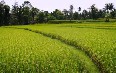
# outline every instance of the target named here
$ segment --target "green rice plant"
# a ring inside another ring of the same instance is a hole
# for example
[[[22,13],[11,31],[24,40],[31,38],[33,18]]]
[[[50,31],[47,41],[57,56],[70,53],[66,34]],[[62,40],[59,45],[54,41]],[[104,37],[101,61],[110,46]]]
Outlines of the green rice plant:
[[[82,51],[86,51],[87,50],[86,54],[90,54],[89,55],[90,58],[95,60],[95,64],[98,65],[104,65],[102,66],[97,66],[100,68],[98,69],[104,70],[100,72],[102,72],[115,73],[116,71],[116,53],[115,55],[116,51],[116,27],[115,23],[84,23],[86,24],[82,23],[84,24],[67,24],[61,25],[63,24],[55,25],[36,25],[20,26],[16,26],[14,27],[21,28],[27,28],[31,30],[41,32],[45,34],[49,34],[49,35],[54,37],[55,36],[56,38],[60,36],[61,38],[62,39],[66,41],[64,42],[71,42],[69,43],[74,45],[72,46],[77,46],[79,45],[84,48],[81,48]],[[101,64],[96,64],[99,63]]]
[[[43,35],[26,30],[21,29],[7,28],[2,28],[1,26],[0,31],[0,73],[94,73],[99,73],[98,69],[96,67],[92,61],[86,56],[86,54],[79,50],[78,50],[71,46],[63,43],[55,39],[52,39],[48,37],[43,36]]]

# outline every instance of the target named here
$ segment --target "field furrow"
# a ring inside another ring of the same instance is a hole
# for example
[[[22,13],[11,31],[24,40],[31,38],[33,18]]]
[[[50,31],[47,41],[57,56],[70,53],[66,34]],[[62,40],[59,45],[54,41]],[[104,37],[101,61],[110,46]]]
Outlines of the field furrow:
[[[27,30],[32,32],[37,33],[50,38],[53,39],[57,39],[55,40],[61,41],[61,42],[73,47],[77,48],[76,49],[81,51],[85,53],[90,59],[90,60],[94,61],[93,62],[98,68],[101,73],[106,73],[106,69],[103,65],[102,62],[100,62],[97,56],[98,55],[92,55],[93,53],[88,47],[84,47],[84,46],[77,44],[79,43],[73,40],[67,39],[66,39],[61,36],[52,34],[50,33],[46,33],[38,30],[34,30],[27,28],[17,28],[17,27],[14,29],[22,29]],[[91,53],[90,54],[90,52],[91,52]]]
[[[8,28],[0,28],[0,72],[7,73],[17,73],[15,72],[23,73],[27,72],[32,73],[94,73],[99,73],[98,69],[96,67],[92,61],[88,58],[86,54],[79,50],[75,49],[76,48],[69,45],[62,43],[62,42],[55,39],[54,40],[48,37],[43,36],[40,34],[38,34],[20,29]]]
[[[53,38],[57,38],[58,40],[62,40],[64,42],[71,44],[73,46],[78,47],[78,49],[80,49],[86,53],[86,55],[88,55],[90,59],[94,60],[93,61],[97,66],[102,73],[104,72],[107,73],[105,72],[111,73],[115,73],[116,71],[116,53],[115,55],[116,51],[116,34],[115,36],[116,31],[116,27],[115,23],[109,24],[111,23],[103,24],[105,23],[97,24],[93,24],[87,23],[89,24],[70,24],[62,25],[64,24],[54,25],[36,25],[20,26],[12,26],[14,27],[23,29],[33,31],[39,33],[40,33],[49,37]],[[77,27],[84,27],[82,28],[75,28]],[[103,28],[101,29],[95,29],[97,28]],[[91,28],[88,28],[89,27]]]

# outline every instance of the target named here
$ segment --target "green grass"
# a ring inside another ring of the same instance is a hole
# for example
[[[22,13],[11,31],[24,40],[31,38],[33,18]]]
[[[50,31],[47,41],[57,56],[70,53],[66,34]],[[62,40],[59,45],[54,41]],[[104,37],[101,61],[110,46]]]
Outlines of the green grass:
[[[65,44],[62,42],[56,39],[52,39],[49,37],[44,36],[41,34],[33,32],[26,30],[20,29],[8,28],[0,27],[0,73],[99,73],[99,72],[95,65],[87,55],[82,51],[77,48],[74,47],[70,45]],[[35,28],[36,24],[35,26],[31,26],[33,29],[33,27],[36,29],[41,28],[41,29],[44,33],[43,29],[43,25],[40,27]],[[49,27],[49,29],[50,29],[51,26],[46,26],[44,27],[48,27],[46,30],[47,31]],[[19,27],[21,26],[16,26]],[[60,27],[55,27],[58,28]],[[49,31],[51,32],[50,30]]]
[[[97,65],[102,65],[97,67],[102,71],[100,72],[102,72],[115,73],[116,71],[116,25],[115,25],[116,23],[85,23],[79,24],[79,23],[77,24],[67,24],[51,25],[38,25],[22,26],[16,26],[14,27],[21,28],[27,28],[33,30],[33,31],[37,31],[50,36],[52,37],[52,36],[59,40],[63,39],[64,40],[66,41],[64,42],[68,42],[72,44],[74,45],[72,46],[79,46],[83,47],[78,49],[80,49],[86,53],[90,58],[91,59],[93,59],[93,62]],[[60,38],[62,39],[59,39]]]

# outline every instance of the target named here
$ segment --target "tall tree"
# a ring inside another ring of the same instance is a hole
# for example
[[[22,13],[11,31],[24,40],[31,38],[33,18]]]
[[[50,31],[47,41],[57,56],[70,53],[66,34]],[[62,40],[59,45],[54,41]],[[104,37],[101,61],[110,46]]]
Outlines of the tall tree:
[[[66,9],[65,8],[62,12],[64,13],[64,19],[67,20],[68,19],[68,15],[69,11]]]
[[[45,20],[45,16],[44,11],[40,11],[40,13],[38,15],[38,21],[39,23],[43,23]]]
[[[114,8],[111,13],[111,17],[114,18],[116,17],[116,9]]]
[[[45,22],[46,23],[47,23],[49,19],[48,20],[49,12],[48,11],[44,11],[45,19],[44,18]]]
[[[81,18],[81,7],[79,7],[78,10],[79,15],[78,16],[79,21]]]
[[[10,14],[9,15],[10,8],[7,4],[6,6],[4,0],[2,0],[0,3],[0,25],[8,25],[9,24]]]
[[[4,5],[1,1],[0,4],[0,26],[4,25],[3,24],[4,18],[3,20],[4,16]]]
[[[74,20],[80,19],[79,18],[79,13],[75,11],[73,15]]]
[[[114,8],[114,7],[113,3],[109,3],[109,9],[111,12]]]
[[[70,22],[73,18],[73,12],[74,8],[73,5],[70,5],[69,13],[70,15]]]
[[[92,15],[92,19],[97,19],[97,14],[98,10],[95,6],[95,4],[94,4],[89,8],[90,10]]]
[[[39,9],[38,9],[34,7],[31,9],[32,22],[33,23],[37,22],[35,20],[35,15],[36,17],[39,12]]]
[[[18,14],[17,12],[18,16],[17,16],[19,24],[23,24],[23,10],[22,6],[19,6],[18,9]]]
[[[10,7],[8,5],[4,5],[4,23],[2,24],[9,25],[10,15],[9,10],[10,12]]]
[[[22,7],[29,7],[30,9],[33,8],[33,7],[29,1],[24,1],[24,4],[23,2]]]
[[[98,12],[97,17],[100,18],[104,18],[105,16],[105,11],[101,9],[99,9]]]
[[[106,22],[109,22],[110,13],[113,9],[114,7],[113,3],[107,3],[106,5],[105,3],[105,8],[104,8],[106,11],[106,16],[105,14],[106,20]]]
[[[109,7],[110,13],[112,18],[114,18],[115,14],[115,9],[113,3],[109,3]]]
[[[60,10],[56,9],[55,10],[54,12],[53,10],[53,16],[58,20],[63,20],[63,16],[64,17],[62,12]]]
[[[11,24],[19,24],[19,23],[18,20],[19,22],[18,17],[18,11],[19,13],[18,8],[19,8],[18,5],[18,1],[17,3],[16,1],[14,5],[12,5],[11,16],[11,21],[10,19]]]
[[[23,11],[23,16],[24,20],[23,18],[23,24],[29,24],[31,21],[32,20],[31,15],[31,10],[33,7],[29,1],[24,1],[23,5],[22,3]]]
[[[82,14],[82,18],[85,19],[87,19],[88,15],[88,14],[87,10],[83,10]]]

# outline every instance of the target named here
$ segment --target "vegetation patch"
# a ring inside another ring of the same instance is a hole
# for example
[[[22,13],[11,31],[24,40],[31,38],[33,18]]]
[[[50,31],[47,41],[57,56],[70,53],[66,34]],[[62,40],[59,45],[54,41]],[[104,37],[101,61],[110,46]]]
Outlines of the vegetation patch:
[[[20,73],[24,72],[35,73],[52,73],[50,72],[54,73],[58,72],[69,73],[83,73],[81,72],[88,73],[99,73],[98,69],[96,67],[92,61],[82,52],[69,45],[67,45],[59,41],[54,39],[54,40],[50,38],[43,36],[40,34],[35,33],[27,31],[21,29],[7,28],[0,28],[0,32],[2,36],[0,38],[0,72],[3,73],[14,73],[18,72]]]
[[[115,60],[116,62],[115,55],[116,50],[115,47],[115,30],[116,26],[115,28],[115,23],[108,23],[110,24],[102,23],[83,23],[81,24],[67,24],[61,25],[63,24],[55,25],[51,24],[50,26],[50,24],[44,25],[38,25],[22,26],[24,27],[20,26],[16,26],[14,27],[23,29],[26,28],[30,30],[31,31],[32,31],[43,34],[46,36],[50,37],[54,39],[54,38],[58,38],[59,39],[64,41],[62,42],[65,42],[77,47],[79,47],[76,49],[80,49],[86,52],[86,53],[90,58],[95,60],[95,62],[94,63],[99,66],[101,67],[98,67],[105,71],[109,73],[111,73],[115,72],[116,63]],[[82,28],[74,28],[76,27],[84,27]],[[97,28],[105,28],[103,29],[95,29]],[[92,28],[87,28],[90,27]]]

